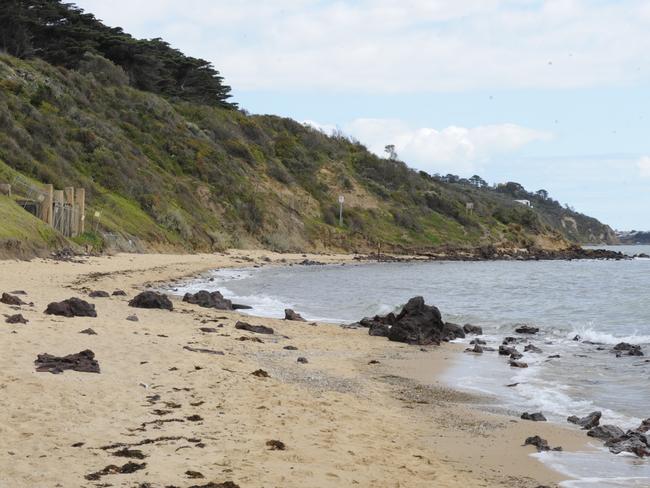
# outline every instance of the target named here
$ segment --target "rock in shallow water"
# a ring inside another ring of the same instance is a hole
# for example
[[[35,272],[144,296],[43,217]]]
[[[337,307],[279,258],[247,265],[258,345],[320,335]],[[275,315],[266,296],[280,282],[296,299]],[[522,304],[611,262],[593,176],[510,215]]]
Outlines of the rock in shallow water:
[[[521,419],[525,420],[536,421],[547,421],[546,417],[540,412],[534,413],[530,413],[526,412],[521,415]]]
[[[625,342],[621,342],[612,348],[611,352],[616,353],[617,358],[623,355],[632,356],[643,356],[644,354],[641,349],[641,345],[633,345]]]
[[[469,324],[464,324],[463,329],[466,334],[480,335],[484,334],[483,333],[482,327]]]
[[[608,440],[605,444],[613,454],[618,454],[625,452],[633,453],[639,457],[646,457],[650,456],[650,441],[646,435],[640,432],[633,430],[626,433],[622,436]]]
[[[536,334],[539,332],[539,328],[534,327],[526,325],[524,325],[515,329],[516,334],[517,333],[524,334]]]
[[[291,309],[286,309],[284,310],[285,314],[285,320],[294,321],[302,321],[304,322],[305,320],[300,314]]]
[[[580,426],[584,429],[588,430],[593,428],[599,425],[599,422],[602,415],[601,411],[594,411],[585,417],[581,418],[575,416],[571,416],[567,418],[567,422],[573,423]]]
[[[588,436],[604,440],[609,440],[614,438],[618,438],[624,435],[625,433],[623,430],[616,426],[612,425],[601,425],[593,428],[587,432]]]

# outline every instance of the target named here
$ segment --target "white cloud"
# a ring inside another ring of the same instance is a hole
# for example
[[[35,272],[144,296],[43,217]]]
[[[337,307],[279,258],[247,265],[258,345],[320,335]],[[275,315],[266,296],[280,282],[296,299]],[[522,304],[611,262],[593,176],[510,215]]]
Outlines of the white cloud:
[[[449,172],[466,175],[481,169],[494,157],[516,151],[533,142],[549,140],[553,137],[550,133],[524,127],[514,124],[503,124],[487,125],[469,128],[454,126],[438,129],[424,127],[420,128],[412,128],[407,124],[399,120],[389,119],[367,119],[357,119],[343,127],[344,131],[365,144],[370,150],[379,155],[384,155],[384,147],[388,144],[394,144],[399,157],[411,166],[433,173],[445,173]]]
[[[212,0],[157,1],[154,8],[149,0],[79,0],[78,4],[113,25],[120,25],[137,36],[162,37],[186,52],[211,60],[235,88],[242,90],[354,90],[366,93],[391,93],[520,88],[562,88],[634,83],[650,79],[650,8],[645,0],[624,0],[613,2],[595,2],[591,0],[454,0],[361,0],[357,1],[279,0],[273,2]]]
[[[646,178],[650,178],[650,156],[643,156],[636,161],[636,165],[640,176]]]

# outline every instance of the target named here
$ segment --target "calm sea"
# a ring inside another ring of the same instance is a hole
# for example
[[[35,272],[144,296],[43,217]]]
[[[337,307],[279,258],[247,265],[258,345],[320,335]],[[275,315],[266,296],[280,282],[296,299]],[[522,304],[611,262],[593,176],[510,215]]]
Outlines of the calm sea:
[[[493,354],[465,355],[446,374],[445,380],[457,387],[497,395],[506,409],[516,412],[541,410],[551,420],[565,423],[567,415],[583,415],[597,409],[603,412],[603,423],[613,423],[625,428],[637,426],[641,419],[650,417],[650,351],[650,258],[621,261],[530,261],[402,263],[279,267],[215,271],[198,280],[180,285],[176,293],[217,289],[236,302],[254,306],[248,313],[259,316],[282,317],[284,308],[293,308],[309,319],[337,322],[352,322],[369,315],[383,314],[397,309],[411,297],[420,295],[440,309],[445,320],[483,326],[486,340],[496,346],[521,323],[541,328],[533,341],[544,353],[524,355],[529,368],[520,371],[508,367],[506,360]],[[606,487],[635,486],[650,487],[650,462],[600,451],[594,454],[576,453],[543,454],[540,459],[577,480],[565,483],[567,487],[598,486]],[[608,349],[622,341],[641,345],[649,356],[616,358]],[[650,246],[619,246],[612,248],[631,254],[650,253]],[[512,383],[520,383],[516,388],[505,387]],[[547,359],[558,353],[560,359]]]

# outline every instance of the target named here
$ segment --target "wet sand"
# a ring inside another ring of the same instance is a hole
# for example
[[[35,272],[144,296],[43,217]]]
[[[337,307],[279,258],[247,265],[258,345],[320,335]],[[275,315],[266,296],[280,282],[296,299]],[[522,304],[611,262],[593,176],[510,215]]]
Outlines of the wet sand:
[[[352,255],[281,255],[263,251],[235,251],[212,255],[127,255],[84,259],[82,263],[35,260],[28,262],[0,261],[0,291],[26,290],[23,300],[36,304],[15,309],[0,303],[0,314],[22,313],[30,322],[25,325],[0,324],[0,439],[0,487],[93,487],[108,483],[116,487],[189,487],[231,481],[242,487],[369,487],[532,487],[556,484],[562,477],[529,456],[534,448],[521,446],[526,437],[537,434],[566,449],[584,448],[586,441],[581,433],[548,424],[532,423],[474,408],[485,400],[445,387],[435,379],[460,352],[455,345],[421,349],[368,336],[366,329],[350,330],[331,325],[256,318],[190,305],[174,299],[174,312],[130,308],[127,301],[145,288],[216,268],[297,263],[306,259],[328,262],[350,262]],[[93,350],[102,370],[100,374],[67,371],[57,375],[35,371],[36,354],[66,355],[87,349]],[[96,304],[98,318],[68,318],[43,315],[46,304],[75,296]],[[233,328],[237,320],[274,328],[274,335],[255,334]],[[127,297],[87,298],[88,290],[125,290]],[[124,475],[112,469],[95,481],[85,477],[112,465],[121,467],[134,462]],[[115,456],[125,446],[143,459]],[[287,447],[279,451],[266,443],[278,439]],[[138,315],[138,323],[125,320],[130,314]],[[262,368],[269,377],[251,375]],[[98,335],[78,333],[91,327]],[[223,355],[194,351],[201,350],[221,351]],[[297,363],[299,356],[308,359],[308,364]],[[202,332],[200,328],[213,328],[217,332]]]

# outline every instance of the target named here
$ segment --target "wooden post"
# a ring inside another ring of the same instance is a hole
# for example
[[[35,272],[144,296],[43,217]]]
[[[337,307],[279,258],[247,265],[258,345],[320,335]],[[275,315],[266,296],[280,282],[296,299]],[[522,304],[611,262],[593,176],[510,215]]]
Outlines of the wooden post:
[[[53,196],[54,190],[52,184],[48,184],[45,188],[44,202],[42,202],[41,219],[51,226],[53,225]]]
[[[64,187],[65,205],[65,209],[64,213],[65,217],[65,229],[64,234],[68,237],[72,237],[75,235],[73,214],[74,212],[74,187]]]
[[[78,234],[83,234],[85,231],[85,188],[77,188],[75,195],[75,199],[77,210],[77,230]]]
[[[64,213],[63,210],[64,198],[64,194],[63,190],[54,190],[53,193],[54,204],[53,225],[55,228],[61,232],[63,232],[63,217]]]

